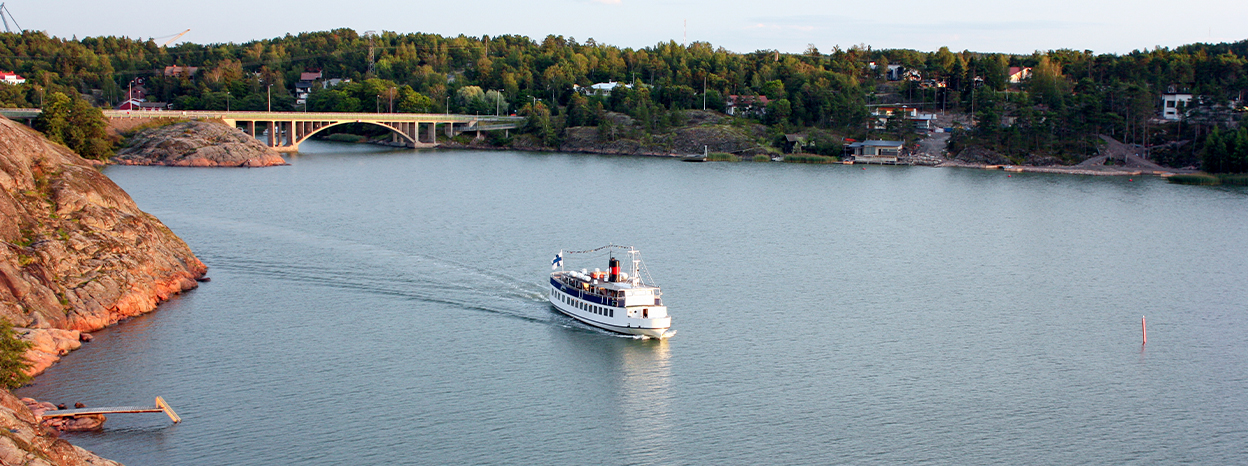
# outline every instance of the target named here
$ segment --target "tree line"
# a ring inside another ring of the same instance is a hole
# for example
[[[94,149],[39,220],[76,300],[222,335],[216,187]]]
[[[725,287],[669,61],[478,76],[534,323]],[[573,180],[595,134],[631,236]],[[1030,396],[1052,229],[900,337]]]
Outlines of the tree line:
[[[1248,40],[1229,44],[1196,44],[1116,55],[1064,49],[1018,55],[940,49],[934,52],[854,46],[822,52],[812,45],[798,55],[768,50],[739,54],[698,41],[684,46],[670,41],[635,50],[553,35],[538,40],[516,35],[478,37],[386,32],[365,36],[346,28],[231,44],[180,44],[166,49],[153,41],[118,37],[56,38],[37,31],[0,35],[0,69],[16,71],[30,80],[23,86],[0,86],[0,106],[43,106],[53,91],[72,97],[89,96],[102,107],[124,101],[131,84],[141,80],[150,100],[172,102],[179,109],[317,111],[367,111],[550,114],[542,139],[554,143],[563,127],[602,125],[604,112],[626,113],[646,132],[661,132],[680,125],[684,109],[724,110],[730,95],[763,95],[771,102],[753,117],[783,133],[815,128],[851,137],[873,137],[866,130],[871,105],[905,104],[933,111],[971,112],[977,125],[955,138],[960,146],[979,145],[1018,159],[1040,155],[1072,164],[1094,153],[1099,133],[1146,146],[1190,140],[1187,153],[1175,152],[1173,163],[1198,163],[1214,130],[1231,128],[1239,122],[1232,103],[1240,103],[1248,86]],[[1188,91],[1196,95],[1183,122],[1164,126],[1149,122],[1157,115],[1160,94],[1169,90]],[[303,71],[320,70],[324,78],[350,79],[350,83],[314,88],[306,103],[297,105],[294,86]],[[611,81],[629,84],[605,96],[584,96],[573,89]],[[1009,82],[1010,67],[1031,68],[1031,78],[1018,84]],[[889,63],[911,72],[906,80],[888,81]],[[165,76],[165,66],[198,67],[198,73]]]

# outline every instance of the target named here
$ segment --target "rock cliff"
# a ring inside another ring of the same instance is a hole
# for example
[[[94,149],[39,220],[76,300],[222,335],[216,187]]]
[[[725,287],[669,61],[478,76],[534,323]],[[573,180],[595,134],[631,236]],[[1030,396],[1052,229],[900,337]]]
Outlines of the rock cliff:
[[[285,160],[276,152],[249,135],[218,122],[204,121],[186,121],[155,128],[142,130],[132,138],[129,145],[118,152],[117,156],[112,159],[114,163],[132,165],[155,165],[213,167],[260,167],[286,164]]]
[[[194,288],[207,269],[185,243],[155,218],[139,210],[127,194],[84,159],[19,124],[0,117],[0,317],[19,327],[18,333],[34,345],[26,355],[33,365],[29,372],[38,374],[90,337],[81,333],[111,325],[122,319],[148,312],[175,293]],[[0,465],[119,465],[59,439],[55,431],[41,424],[39,417],[7,390],[0,390]]]
[[[61,146],[49,142],[29,128],[0,117],[0,316],[18,327],[90,331],[111,325],[122,319],[148,312],[172,295],[195,287],[207,269],[194,255],[188,246],[156,218],[141,211],[124,191],[80,157]]]
[[[0,390],[0,465],[56,466],[120,466],[119,463],[101,458],[90,452],[58,438],[58,432],[41,424],[39,416],[32,412],[24,402],[5,390]]]

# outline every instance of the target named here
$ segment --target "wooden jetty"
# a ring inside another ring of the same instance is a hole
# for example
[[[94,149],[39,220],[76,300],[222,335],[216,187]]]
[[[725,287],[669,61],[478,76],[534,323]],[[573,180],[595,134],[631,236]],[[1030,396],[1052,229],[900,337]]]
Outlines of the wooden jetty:
[[[142,406],[112,407],[88,408],[61,410],[47,411],[42,414],[43,418],[56,417],[72,417],[84,415],[123,413],[152,413],[163,412],[169,416],[174,423],[179,423],[181,419],[161,396],[156,396],[154,407]]]

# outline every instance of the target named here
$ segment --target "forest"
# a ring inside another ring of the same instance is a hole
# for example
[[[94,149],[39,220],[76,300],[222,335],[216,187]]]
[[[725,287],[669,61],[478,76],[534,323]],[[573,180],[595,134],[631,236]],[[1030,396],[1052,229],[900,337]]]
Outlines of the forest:
[[[0,70],[17,72],[28,79],[25,85],[0,85],[0,107],[42,107],[54,92],[109,108],[125,100],[133,85],[140,84],[150,101],[168,102],[178,109],[237,110],[494,113],[519,113],[535,120],[525,128],[553,146],[565,127],[599,125],[605,112],[628,114],[645,132],[662,132],[681,124],[682,109],[724,110],[730,95],[766,96],[766,108],[749,116],[776,134],[817,131],[849,138],[911,137],[902,129],[868,130],[872,105],[903,104],[929,111],[972,113],[975,124],[955,132],[950,150],[979,145],[1020,161],[1041,156],[1072,164],[1095,154],[1100,133],[1156,150],[1152,158],[1172,166],[1199,166],[1212,145],[1221,161],[1233,159],[1222,142],[1239,127],[1248,83],[1248,42],[1186,45],[1117,55],[1063,49],[1020,55],[940,49],[934,52],[854,46],[821,51],[812,44],[801,55],[762,50],[741,54],[700,42],[683,45],[670,41],[635,50],[553,35],[538,40],[514,35],[476,37],[389,33],[362,35],[348,28],[232,44],[182,44],[165,48],[151,41],[119,37],[55,38],[40,32],[0,33]],[[1162,92],[1188,92],[1194,95],[1179,122],[1157,124]],[[304,104],[297,104],[295,84],[309,70],[323,75]],[[612,81],[624,83],[608,96],[584,95],[575,89]],[[1016,84],[1009,81],[1010,67],[1031,68],[1031,77]],[[196,67],[197,72],[166,75],[167,66]],[[1214,170],[1248,170],[1240,163],[1219,163]],[[890,63],[906,71],[902,79],[887,76]],[[330,79],[349,80],[330,88],[322,84]]]

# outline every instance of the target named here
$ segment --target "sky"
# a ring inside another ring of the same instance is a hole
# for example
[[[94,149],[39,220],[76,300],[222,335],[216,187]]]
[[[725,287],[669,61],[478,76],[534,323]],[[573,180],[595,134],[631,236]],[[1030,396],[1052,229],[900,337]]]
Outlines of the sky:
[[[334,0],[267,1],[240,0],[127,2],[74,0],[2,0],[23,29],[41,30],[63,38],[110,35],[137,38],[169,38],[189,27],[190,31],[177,42],[211,43],[242,42],[334,28],[469,36],[524,35],[538,41],[550,34],[623,47],[640,48],[671,40],[680,43],[700,41],[741,54],[763,49],[799,54],[812,44],[825,54],[838,46],[845,49],[855,45],[932,51],[947,45],[951,50],[1027,54],[1038,50],[1071,49],[1120,54],[1162,46],[1170,48],[1197,42],[1231,42],[1248,39],[1248,0],[1193,0],[1186,2],[1150,0],[1079,0],[1011,1],[953,0],[931,1],[899,0],[852,1],[840,0],[731,0],[709,1],[675,0],[632,0],[432,1]]]

